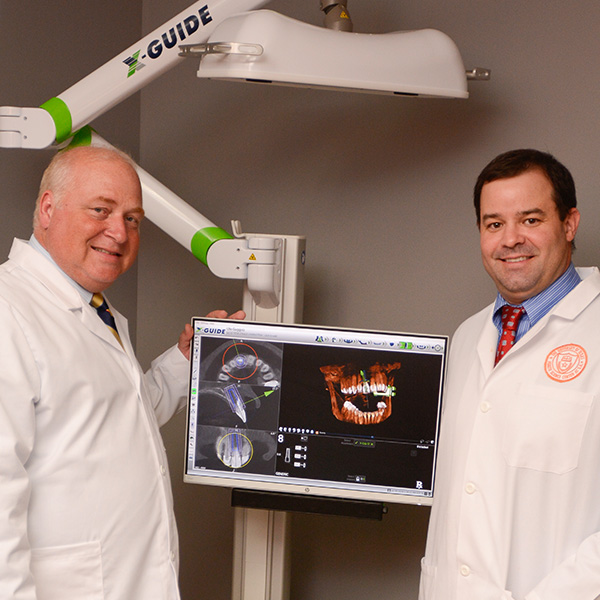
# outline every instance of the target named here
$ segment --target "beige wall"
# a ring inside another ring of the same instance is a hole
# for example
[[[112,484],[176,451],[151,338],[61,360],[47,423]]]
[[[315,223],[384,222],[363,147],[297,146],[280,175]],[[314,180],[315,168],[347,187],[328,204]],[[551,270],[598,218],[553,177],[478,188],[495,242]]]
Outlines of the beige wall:
[[[196,80],[193,60],[162,77],[138,95],[93,123],[103,136],[138,155],[143,167],[226,230],[231,218],[241,219],[244,230],[307,236],[305,322],[450,334],[463,319],[493,299],[493,289],[481,267],[470,195],[476,173],[498,152],[527,145],[551,151],[571,169],[576,179],[583,219],[578,238],[577,265],[598,264],[600,213],[597,198],[600,125],[596,115],[600,46],[600,5],[594,0],[574,2],[503,0],[436,2],[430,1],[354,0],[349,3],[357,31],[374,32],[433,27],[450,34],[461,51],[466,67],[491,67],[492,81],[470,83],[470,100],[407,99],[265,87]],[[187,6],[188,0],[86,3],[74,1],[17,3],[0,0],[0,104],[39,105]],[[419,562],[424,546],[428,509],[394,505],[381,523],[334,517],[294,515],[292,600],[365,599],[377,594],[404,600],[416,598]],[[138,268],[110,296],[135,324],[140,359],[144,365],[175,339],[185,320],[219,306],[233,310],[241,304],[240,283],[216,280],[198,261],[149,222],[145,224]],[[228,491],[181,484],[184,420],[180,415],[162,431],[170,454],[182,549],[182,589],[184,598],[228,599],[230,587],[232,515]],[[48,154],[0,150],[1,252],[6,255],[13,235],[28,236],[35,189]],[[321,23],[317,0],[275,0],[267,7],[309,22]]]

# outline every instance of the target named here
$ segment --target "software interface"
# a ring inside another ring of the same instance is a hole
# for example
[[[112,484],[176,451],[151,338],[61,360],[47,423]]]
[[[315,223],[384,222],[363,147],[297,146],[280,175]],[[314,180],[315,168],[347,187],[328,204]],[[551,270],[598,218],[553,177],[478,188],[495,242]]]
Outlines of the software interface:
[[[190,377],[186,480],[201,483],[208,475],[214,483],[236,487],[262,487],[270,483],[304,485],[315,494],[338,490],[352,496],[352,492],[374,492],[391,496],[404,495],[428,498],[432,496],[447,338],[430,336],[273,324],[198,319],[193,320],[194,333]]]

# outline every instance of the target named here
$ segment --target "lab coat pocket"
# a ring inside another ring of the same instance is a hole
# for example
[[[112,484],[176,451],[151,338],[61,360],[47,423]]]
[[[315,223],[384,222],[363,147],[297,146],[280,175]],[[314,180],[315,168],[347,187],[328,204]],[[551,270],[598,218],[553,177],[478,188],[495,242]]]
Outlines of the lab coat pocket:
[[[560,474],[565,473],[577,467],[582,440],[593,398],[593,394],[566,389],[561,389],[547,386],[523,385],[510,401],[507,423],[502,443],[504,457],[510,466]]]
[[[102,600],[103,595],[101,549],[99,541],[66,546],[32,549],[32,571],[35,581],[38,600]]]

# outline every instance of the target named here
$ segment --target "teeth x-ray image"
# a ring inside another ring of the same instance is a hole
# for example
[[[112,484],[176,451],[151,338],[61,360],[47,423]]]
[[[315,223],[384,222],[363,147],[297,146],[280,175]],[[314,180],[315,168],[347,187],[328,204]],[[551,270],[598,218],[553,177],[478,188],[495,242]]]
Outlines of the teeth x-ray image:
[[[202,349],[200,381],[197,393],[196,421],[203,440],[196,453],[197,466],[209,462],[214,463],[211,468],[228,468],[236,470],[251,466],[251,470],[262,470],[258,463],[273,459],[276,449],[275,440],[264,431],[276,431],[281,378],[282,346],[269,343],[206,339],[203,343]]]

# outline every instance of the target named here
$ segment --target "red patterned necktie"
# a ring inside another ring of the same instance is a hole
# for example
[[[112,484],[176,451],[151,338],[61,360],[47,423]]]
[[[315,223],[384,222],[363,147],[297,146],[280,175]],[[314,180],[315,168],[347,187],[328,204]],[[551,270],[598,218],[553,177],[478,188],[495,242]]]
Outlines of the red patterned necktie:
[[[521,306],[517,307],[506,305],[502,309],[501,322],[502,326],[502,330],[496,353],[495,361],[495,365],[500,361],[515,343],[516,331],[520,320],[525,311],[525,309]]]

